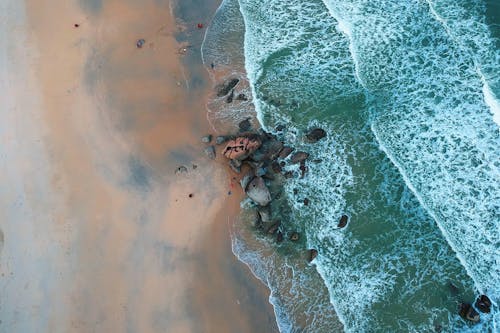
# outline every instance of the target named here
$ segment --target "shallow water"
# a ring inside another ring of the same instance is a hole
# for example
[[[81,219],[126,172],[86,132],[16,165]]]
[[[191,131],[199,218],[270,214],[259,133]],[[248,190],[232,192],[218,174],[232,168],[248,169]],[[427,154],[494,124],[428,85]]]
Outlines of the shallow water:
[[[472,327],[456,314],[458,301],[472,301],[480,293],[486,293],[497,303],[500,291],[499,240],[500,183],[499,86],[500,53],[498,46],[495,4],[476,1],[290,1],[228,0],[223,2],[205,39],[204,52],[208,58],[238,59],[228,65],[248,76],[254,107],[263,126],[271,132],[277,124],[286,124],[287,130],[281,135],[288,142],[311,153],[309,172],[304,179],[295,178],[285,184],[280,215],[285,216],[284,231],[299,230],[307,236],[302,248],[318,248],[319,254],[314,266],[329,294],[329,299],[344,330],[350,332],[497,331],[500,320],[496,307],[491,315],[483,315],[481,323]],[[295,273],[302,264],[289,258],[298,250],[281,251],[290,245],[275,246],[273,241],[242,230],[233,234],[234,251],[273,291],[273,301],[282,331],[299,331],[300,306],[318,302],[325,290],[312,288],[312,295],[281,296],[284,290],[319,285],[318,276],[310,274],[308,279],[292,279],[274,269],[284,260]],[[303,133],[313,125],[327,129],[328,138],[315,145],[303,143]],[[313,332],[330,332],[329,321],[317,319],[314,327],[306,325],[300,329]],[[349,215],[349,227],[341,230],[336,227],[342,214]],[[226,16],[231,18],[232,39],[224,39],[228,31],[223,21]],[[229,46],[222,49],[209,47],[214,40],[224,40]],[[450,283],[459,288],[458,295],[450,290]],[[306,207],[301,203],[306,196],[312,203]],[[240,67],[242,48],[244,55],[244,70]],[[258,246],[274,249],[263,252]]]

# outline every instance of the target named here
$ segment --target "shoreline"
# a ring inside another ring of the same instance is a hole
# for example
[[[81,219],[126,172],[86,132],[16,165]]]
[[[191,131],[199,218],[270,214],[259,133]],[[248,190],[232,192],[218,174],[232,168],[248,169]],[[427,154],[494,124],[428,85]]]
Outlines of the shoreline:
[[[41,104],[33,110],[37,127],[46,127],[40,144],[48,159],[48,185],[39,191],[50,203],[46,214],[25,222],[36,225],[38,241],[30,245],[29,256],[22,259],[16,247],[16,224],[4,229],[5,246],[2,256],[2,273],[12,278],[1,282],[22,284],[32,281],[19,302],[14,302],[16,289],[6,293],[2,302],[2,325],[21,330],[36,326],[41,331],[119,330],[194,332],[232,332],[277,331],[272,305],[268,301],[269,291],[232,252],[227,219],[235,219],[239,214],[239,195],[227,196],[227,168],[221,163],[213,163],[204,156],[200,138],[210,130],[204,107],[212,89],[196,46],[179,53],[187,45],[195,45],[203,31],[192,23],[198,19],[209,20],[203,7],[184,1],[178,11],[190,14],[179,21],[173,18],[170,2],[148,1],[138,5],[110,1],[105,4],[81,7],[68,2],[55,10],[43,2],[28,0],[26,28],[30,46],[36,44],[38,52],[28,54],[29,70],[34,72],[33,86],[25,93],[28,99],[40,90]],[[36,197],[23,202],[36,215],[42,209]],[[19,276],[23,268],[44,264],[46,269]],[[188,169],[187,174],[176,174],[174,170],[183,165]],[[134,44],[142,37],[146,40],[141,49]],[[217,3],[211,2],[205,5],[215,11]],[[21,320],[15,315],[20,311],[25,314]],[[23,127],[18,127],[17,137],[22,135]],[[36,170],[31,170],[32,176],[41,174]],[[27,295],[44,295],[41,299]]]

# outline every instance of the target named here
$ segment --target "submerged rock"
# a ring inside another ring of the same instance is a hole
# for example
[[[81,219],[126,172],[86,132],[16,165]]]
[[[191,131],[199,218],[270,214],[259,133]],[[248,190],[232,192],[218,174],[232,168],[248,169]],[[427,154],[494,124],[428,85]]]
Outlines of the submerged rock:
[[[217,96],[217,97],[221,97],[226,95],[238,84],[239,80],[240,79],[234,78],[230,78],[228,79],[222,83],[216,86]]]
[[[212,135],[208,134],[210,135],[203,136],[201,139],[202,142],[205,143],[210,143],[212,139]]]
[[[256,150],[261,146],[261,141],[257,135],[249,135],[247,136],[242,136],[228,142],[223,152],[223,154],[226,158],[243,160]]]
[[[309,262],[311,262],[317,257],[318,253],[319,252],[315,249],[309,249],[308,252],[309,252],[308,254],[308,258]]]
[[[273,234],[279,229],[281,223],[282,222],[278,221],[274,223],[267,229],[267,233],[272,235]]]
[[[208,158],[209,157],[211,159],[215,159],[216,157],[215,147],[213,146],[209,146],[205,148],[204,151]]]
[[[342,215],[337,226],[339,228],[345,228],[343,227],[347,226],[348,220],[348,216],[346,215]]]
[[[298,241],[300,237],[299,238],[299,233],[297,232],[293,232],[290,236],[290,240],[296,242],[294,241]]]
[[[294,150],[294,148],[288,146],[284,146],[280,153],[278,157],[282,159],[283,159],[289,156]]]
[[[320,128],[313,128],[315,129],[311,129],[307,135],[306,133],[306,141],[310,143],[314,143],[318,141],[326,136],[326,132],[322,129]]]
[[[309,156],[309,154],[305,152],[301,151],[294,153],[291,158],[290,161],[292,164],[296,164],[306,160]]]
[[[262,177],[256,177],[246,186],[246,193],[250,199],[251,199],[260,206],[264,206],[268,205],[271,200],[271,196],[269,190],[266,185]]]
[[[479,322],[480,318],[479,313],[477,313],[470,303],[460,303],[459,306],[459,315],[463,318],[470,321],[475,323]]]
[[[476,303],[475,304],[478,309],[479,310],[484,313],[490,313],[492,304],[490,299],[485,295],[480,295],[476,301]]]

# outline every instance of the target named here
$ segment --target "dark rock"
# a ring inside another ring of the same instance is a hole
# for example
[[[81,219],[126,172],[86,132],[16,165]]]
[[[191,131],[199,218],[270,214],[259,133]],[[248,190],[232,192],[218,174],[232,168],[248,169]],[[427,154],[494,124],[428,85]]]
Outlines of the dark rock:
[[[215,159],[216,157],[215,147],[213,146],[209,146],[204,149],[205,154],[211,159]]]
[[[215,143],[218,145],[222,144],[228,140],[228,137],[224,136],[217,136],[215,140]]]
[[[210,135],[203,136],[201,139],[202,142],[205,143],[210,143],[212,139],[212,135],[208,134]]]
[[[191,198],[195,195],[191,193],[187,196],[190,198]]]
[[[306,206],[308,206],[310,202],[308,198],[306,198],[303,200],[303,204]]]
[[[311,162],[313,162],[317,164],[322,162],[322,159],[315,159]]]
[[[136,44],[137,48],[142,48],[145,43],[145,39],[140,39],[138,40],[137,40]]]
[[[175,174],[183,174],[188,172],[188,169],[184,166],[180,166],[176,169]]]
[[[232,170],[237,173],[240,173],[241,171],[241,161],[235,160],[230,160],[229,165]]]
[[[275,173],[279,173],[283,170],[282,169],[278,162],[277,163],[276,161],[271,164],[271,168]]]
[[[300,163],[300,167],[299,168],[301,172],[301,177],[302,179],[305,175],[307,171],[307,168],[305,164],[305,161],[301,161]]]
[[[243,93],[241,93],[237,95],[236,99],[242,101],[246,101],[248,100],[247,96]]]
[[[248,185],[254,177],[255,177],[253,172],[247,172],[242,178],[240,181],[240,184],[243,190],[245,191]]]
[[[466,318],[468,320],[472,322],[476,323],[480,321],[480,316],[478,312],[471,306],[470,307],[467,313]]]
[[[277,243],[281,243],[283,240],[283,233],[280,231],[278,231],[276,239]]]
[[[294,150],[294,148],[286,146],[280,151],[280,152],[278,157],[283,159],[289,156]]]
[[[235,78],[231,78],[216,86],[217,96],[217,97],[221,97],[226,95],[238,84],[239,80],[240,79]]]
[[[450,292],[453,296],[457,296],[460,292],[459,288],[451,282],[450,283],[449,281],[448,286]]]
[[[233,102],[234,94],[234,89],[232,89],[230,93],[227,97],[226,99],[226,103],[231,103]]]
[[[286,166],[286,163],[283,161],[281,161],[279,165],[283,168],[284,167]]]
[[[294,176],[294,172],[292,171],[287,171],[286,173],[285,171],[284,177],[287,179],[293,178]]]
[[[241,121],[238,125],[240,130],[243,131],[249,131],[251,129],[252,125],[250,121],[250,118],[246,118],[245,120]]]
[[[298,241],[300,237],[298,232],[293,232],[290,236],[290,240],[296,242],[294,241]]]
[[[337,226],[339,228],[345,228],[343,227],[347,226],[348,220],[348,216],[346,215],[342,215]]]
[[[297,193],[299,192],[297,188],[294,188],[293,190],[293,194],[295,195],[299,194]]]
[[[262,207],[259,206],[257,209],[259,215],[262,221],[263,222],[267,223],[272,221],[271,216],[271,210],[269,204],[268,206]]]
[[[326,132],[322,129],[320,128],[315,128],[311,130],[306,135],[306,141],[310,143],[314,143],[318,141],[326,136]]]
[[[479,310],[484,313],[490,313],[491,309],[491,300],[485,295],[480,295],[476,301],[475,305],[478,309]]]
[[[279,227],[280,227],[281,221],[278,221],[274,223],[267,229],[267,233],[272,235],[273,234],[277,231],[278,231]]]
[[[275,130],[278,132],[282,132],[286,127],[282,124],[281,124],[277,126],[276,126]]]
[[[271,196],[269,190],[266,185],[262,177],[254,177],[246,187],[246,194],[256,203],[261,206],[266,206],[271,200]]]
[[[301,151],[300,151],[298,152],[297,152],[292,155],[290,160],[292,164],[296,164],[306,160],[309,156],[309,154],[305,152]]]
[[[308,258],[309,262],[313,261],[317,256],[318,255],[318,251],[315,249],[310,249],[308,250],[309,254]]]

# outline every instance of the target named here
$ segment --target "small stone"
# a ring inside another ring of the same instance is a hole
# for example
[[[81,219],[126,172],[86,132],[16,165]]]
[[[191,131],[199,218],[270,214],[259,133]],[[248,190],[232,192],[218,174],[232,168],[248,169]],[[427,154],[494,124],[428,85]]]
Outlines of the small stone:
[[[193,170],[197,169],[198,166],[195,164],[192,165]]]
[[[241,93],[235,98],[238,100],[243,101],[247,101],[248,99],[245,94]]]
[[[229,139],[225,136],[217,136],[215,140],[215,143],[218,145],[222,144],[228,140]]]
[[[299,233],[297,232],[293,232],[290,237],[290,240],[296,242],[294,241],[298,241],[300,237],[299,238]]]
[[[145,43],[145,39],[140,39],[138,40],[137,40],[136,44],[137,48],[142,48]]]
[[[215,147],[213,146],[209,146],[205,148],[204,151],[208,158],[213,159],[217,158],[216,157]]]
[[[212,139],[212,135],[208,134],[210,135],[203,136],[201,139],[202,142],[205,143],[210,143]]]
[[[303,200],[304,205],[307,206],[308,206],[310,201],[308,200],[310,199],[306,198]]]
[[[310,130],[308,134],[306,134],[306,141],[310,143],[314,143],[318,141],[326,136],[326,132],[323,129],[319,128],[315,128],[311,130]]]
[[[175,174],[183,174],[188,172],[187,168],[184,166],[180,166],[176,169]]]
[[[306,160],[309,156],[309,154],[305,152],[301,151],[300,151],[293,154],[290,160],[292,164],[296,164]]]
[[[339,228],[345,228],[343,227],[347,226],[348,220],[348,216],[346,215],[342,215],[337,226]]]
[[[190,198],[192,198],[194,196],[191,192],[188,196]]]
[[[319,252],[315,249],[311,249],[307,250],[309,251],[309,262],[311,262],[317,257],[318,253]]]

